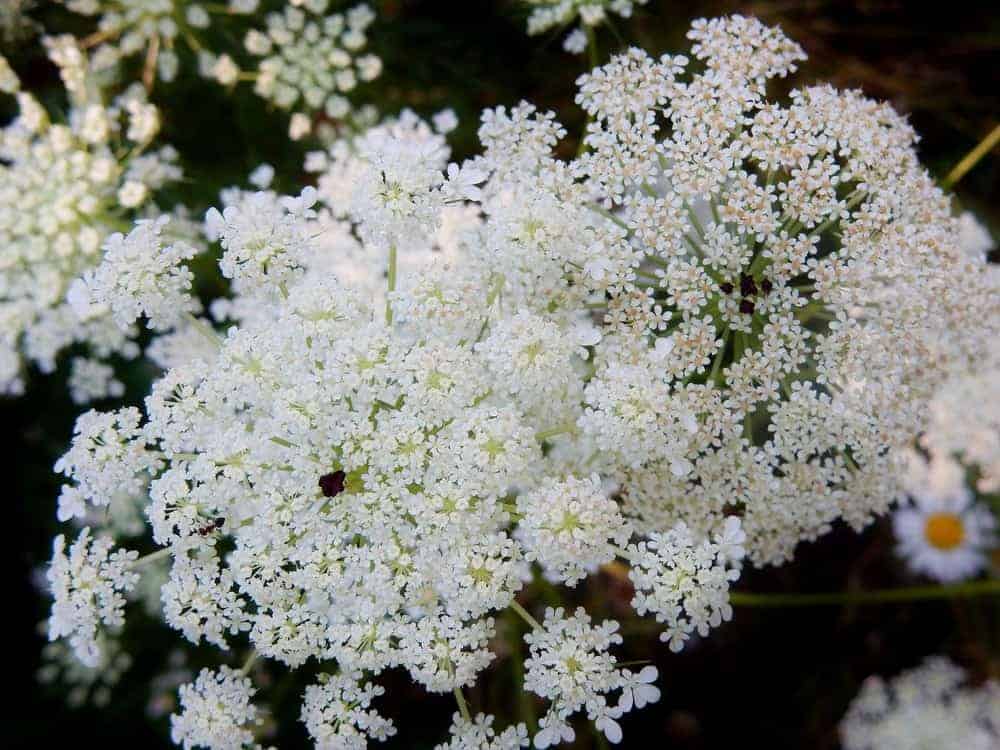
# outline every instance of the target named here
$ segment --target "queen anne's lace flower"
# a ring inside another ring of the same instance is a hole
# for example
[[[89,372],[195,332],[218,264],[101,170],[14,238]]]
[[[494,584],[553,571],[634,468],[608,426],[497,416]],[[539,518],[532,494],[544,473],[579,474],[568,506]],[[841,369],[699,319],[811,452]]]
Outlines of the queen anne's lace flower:
[[[916,750],[933,747],[942,750],[987,750],[1000,745],[1000,685],[991,680],[978,687],[964,687],[965,673],[944,657],[931,657],[918,667],[903,673],[888,682],[877,676],[868,677],[842,721],[840,731],[845,750]]]
[[[570,167],[601,199],[589,209],[618,223],[641,258],[631,279],[608,296],[603,340],[595,352],[596,374],[587,387],[588,412],[579,425],[604,450],[614,452],[626,507],[642,531],[662,530],[681,519],[704,535],[728,508],[741,507],[749,555],[757,564],[787,560],[798,541],[824,534],[839,517],[858,528],[901,496],[896,451],[910,443],[921,429],[927,399],[948,368],[979,357],[998,320],[995,284],[963,255],[947,199],[917,163],[910,126],[887,106],[825,86],[795,90],[787,106],[764,99],[765,82],[793,71],[804,52],[777,29],[739,16],[693,23],[693,55],[706,70],[686,77],[687,58],[666,56],[656,60],[634,48],[581,78],[578,101],[592,118],[584,154]]]
[[[154,76],[170,82],[176,77],[180,63],[177,47],[179,43],[201,45],[197,41],[198,34],[211,26],[211,13],[205,8],[212,4],[177,0],[60,0],[71,10],[84,15],[97,17],[97,29],[86,41],[96,44],[92,56],[96,70],[102,70],[119,65],[124,59],[141,56],[142,75],[147,87],[151,87]],[[229,0],[226,11],[231,14],[252,13],[256,8],[258,0]]]
[[[550,480],[518,498],[518,511],[523,518],[519,526],[520,537],[532,559],[536,559],[552,575],[571,586],[601,565],[614,559],[631,536],[631,529],[620,513],[618,505],[608,497],[597,474],[585,479],[569,477],[561,481]]]
[[[21,115],[0,133],[0,245],[4,257],[0,273],[0,321],[0,391],[17,392],[22,389],[22,363],[29,360],[44,371],[54,370],[57,353],[74,342],[87,342],[98,357],[114,352],[134,357],[138,350],[105,311],[91,310],[80,319],[65,300],[71,281],[100,261],[100,249],[108,234],[124,224],[123,217],[152,209],[152,192],[180,176],[172,149],[143,154],[159,126],[157,111],[145,102],[140,92],[131,90],[106,107],[93,87],[82,53],[67,36],[47,40],[50,56],[59,66],[72,103],[66,124],[52,123],[42,106],[26,92],[18,93]],[[120,161],[116,155],[121,150],[131,154]]]
[[[396,733],[391,721],[382,717],[370,707],[373,699],[384,693],[384,689],[370,683],[360,684],[360,675],[348,673],[335,675],[320,675],[318,685],[311,685],[305,690],[301,718],[319,750],[363,750],[368,747],[368,740],[383,741]]]
[[[462,255],[461,244],[465,235],[479,223],[477,208],[453,199],[447,181],[441,182],[450,153],[443,134],[454,125],[454,113],[443,119],[435,118],[434,128],[407,109],[399,115],[367,128],[355,135],[345,135],[336,139],[326,152],[311,152],[306,163],[306,170],[318,173],[317,184],[321,232],[319,239],[324,248],[324,264],[338,279],[372,299],[374,306],[384,305],[386,293],[385,271],[393,238],[397,244],[397,289],[409,289],[420,276],[417,272],[436,262],[455,260]],[[378,155],[385,144],[396,144],[395,150],[413,154],[409,162],[412,169],[418,156],[425,169],[422,173],[427,185],[441,185],[442,191],[431,195],[413,194],[424,206],[401,204],[403,192],[390,193],[390,175],[401,181],[402,163],[384,172],[379,164],[387,159]],[[376,213],[365,213],[370,207],[380,207],[377,212],[384,221],[374,222]],[[395,215],[388,211],[390,198],[395,200]],[[404,239],[402,252],[398,246],[400,237]],[[423,226],[417,219],[423,215]]]
[[[148,319],[150,328],[161,330],[176,327],[184,314],[197,310],[197,304],[189,292],[193,274],[179,263],[194,256],[197,250],[180,240],[164,248],[160,231],[170,218],[165,215],[155,220],[139,221],[127,236],[116,232],[105,242],[103,259],[99,268],[88,270],[76,284],[83,286],[70,289],[69,299],[72,304],[83,305],[86,312],[98,306],[108,309],[117,324],[126,330],[143,315]]]
[[[744,555],[743,545],[746,538],[740,527],[739,519],[729,517],[718,537],[699,542],[683,523],[663,534],[651,534],[649,539],[630,548],[628,558],[632,564],[630,575],[635,587],[633,603],[638,613],[653,612],[659,622],[665,623],[666,628],[660,639],[669,643],[671,650],[680,651],[692,632],[705,636],[710,629],[732,618],[732,611],[728,597],[729,584],[739,577],[739,562]]]
[[[137,553],[123,550],[113,550],[113,541],[109,537],[92,538],[89,529],[85,527],[66,553],[65,536],[59,535],[55,540],[52,560],[46,576],[54,602],[48,625],[49,640],[67,637],[77,658],[86,666],[95,667],[101,662],[102,629],[106,628],[113,632],[119,629],[124,622],[124,594],[134,588],[139,574],[130,571],[130,566],[138,557]]]
[[[68,382],[71,397],[75,403],[81,404],[107,397],[121,397],[124,392],[124,385],[114,377],[114,372],[111,366],[102,362],[82,357],[75,357],[71,362],[71,370]]]
[[[629,527],[596,477],[533,488],[547,461],[542,445],[564,429],[538,430],[546,414],[573,413],[582,391],[584,343],[595,344],[576,316],[508,316],[486,301],[498,286],[493,276],[466,275],[470,302],[447,318],[416,302],[431,278],[446,286],[455,280],[425,272],[389,298],[400,311],[400,324],[386,325],[383,313],[327,274],[315,244],[317,217],[310,209],[311,194],[293,199],[264,193],[236,194],[224,212],[209,212],[206,230],[226,249],[219,264],[234,283],[236,325],[198,357],[164,375],[147,401],[147,423],[140,428],[135,410],[83,418],[73,448],[59,466],[78,480],[66,489],[67,515],[122,492],[150,491],[148,513],[155,541],[173,553],[172,570],[162,590],[165,619],[189,639],[225,646],[229,636],[246,632],[260,654],[295,667],[312,657],[337,660],[342,669],[374,671],[401,666],[432,692],[467,687],[492,662],[493,612],[507,608],[529,574],[524,540],[546,534],[546,492],[559,497],[562,524],[570,514],[580,522],[551,563],[575,580],[615,555],[629,539]],[[653,694],[648,673],[636,680],[618,670],[613,682],[628,706],[641,705]],[[516,345],[534,349],[514,358],[523,368],[518,377],[502,363],[502,348]],[[595,702],[591,717],[615,737],[617,709],[598,710]],[[513,508],[530,515],[522,534],[511,527]],[[356,216],[359,222],[381,222],[377,211]],[[156,255],[167,273],[177,259]],[[534,499],[509,504],[508,496],[522,493]],[[543,335],[518,341],[534,325]],[[117,261],[109,256],[95,278]],[[438,190],[432,179],[423,190]]]
[[[59,520],[83,515],[86,502],[98,506],[108,505],[115,496],[136,496],[144,491],[150,478],[161,466],[158,455],[147,451],[139,424],[141,417],[139,410],[131,407],[107,414],[90,410],[79,417],[75,425],[72,448],[55,463],[55,470],[75,479],[75,484],[65,486],[59,502]]]
[[[433,692],[446,692],[474,683],[476,676],[493,660],[493,654],[487,649],[489,640],[494,635],[494,623],[492,619],[466,622],[446,616],[422,618],[413,624],[402,627],[399,632],[401,659],[414,679]]]
[[[889,108],[823,87],[796,91],[786,106],[764,100],[765,81],[792,71],[803,52],[777,30],[737,17],[695,24],[691,36],[701,72],[685,77],[687,59],[630,51],[581,79],[579,101],[592,117],[583,154],[567,164],[553,154],[564,131],[551,115],[524,104],[485,111],[480,130],[484,153],[451,169],[442,135],[409,113],[337,142],[329,152],[309,156],[320,185],[289,198],[267,190],[268,169],[253,174],[258,191],[228,190],[204,222],[233,295],[208,306],[223,335],[206,319],[184,319],[204,341],[153,385],[142,424],[133,411],[85,419],[62,469],[76,478],[62,500],[64,518],[101,506],[122,489],[147,494],[152,538],[173,564],[162,592],[165,618],[191,641],[226,645],[234,635],[247,638],[259,657],[292,667],[327,660],[356,682],[399,668],[432,691],[461,691],[492,663],[496,616],[509,607],[532,625],[524,686],[553,702],[534,739],[539,748],[574,738],[567,717],[582,710],[611,741],[619,741],[623,712],[656,701],[655,670],[622,670],[608,650],[621,640],[614,622],[594,626],[585,612],[550,611],[540,626],[516,600],[536,560],[554,577],[571,583],[618,556],[631,564],[637,610],[657,616],[673,649],[731,617],[727,593],[745,555],[758,563],[778,562],[840,518],[860,526],[897,496],[899,456],[926,423],[926,404],[940,380],[977,356],[996,309],[989,278],[959,252],[946,199],[916,164],[910,129]],[[225,671],[190,687],[174,733],[180,742],[250,743],[250,685]],[[330,739],[377,725],[353,687],[311,691],[306,722]],[[174,272],[186,252],[153,254],[162,267],[137,281],[123,276],[127,318],[164,312],[159,295],[185,291]],[[465,719],[452,736],[493,743],[487,723]],[[216,723],[206,709],[213,690],[227,695]],[[500,746],[522,745],[523,733],[507,731]]]
[[[498,734],[493,727],[494,717],[490,715],[479,714],[472,720],[465,719],[456,713],[453,718],[450,741],[439,745],[434,750],[515,750],[529,745],[527,730],[524,724],[508,727]]]
[[[221,567],[215,555],[202,551],[192,555],[179,555],[174,561],[167,580],[161,587],[159,592],[164,618],[168,624],[181,632],[190,642],[197,643],[203,639],[224,649],[228,645],[226,635],[234,635],[251,627],[250,619],[244,610],[245,603],[235,590],[235,583],[232,571]],[[203,526],[198,530],[205,536],[218,531],[218,526],[214,521]]]
[[[342,119],[351,111],[351,104],[346,96],[361,82],[371,81],[380,75],[382,68],[381,60],[373,54],[359,55],[367,43],[366,31],[376,17],[368,5],[361,4],[344,13],[326,14],[330,0],[305,0],[285,5],[283,12],[268,13],[266,31],[251,30],[245,37],[245,46],[248,52],[262,58],[259,63],[255,89],[258,94],[286,110],[295,109],[300,116],[300,122],[293,121],[294,137],[304,135],[310,128],[303,112],[324,111],[327,116]]]
[[[617,743],[623,737],[617,719],[633,707],[658,699],[658,693],[640,691],[641,701],[635,701],[635,686],[655,679],[655,668],[647,668],[637,680],[628,669],[619,668],[614,657],[609,652],[610,646],[621,643],[617,621],[608,621],[594,627],[582,607],[569,617],[560,609],[546,609],[544,625],[524,636],[530,652],[525,662],[525,688],[551,701],[548,713],[539,723],[540,729],[534,739],[535,747],[542,748],[564,741],[572,741],[574,734],[566,719],[581,708],[610,741]],[[608,705],[607,694],[620,690],[624,692],[615,706]]]
[[[239,672],[223,665],[216,671],[203,669],[193,684],[184,684],[179,691],[180,713],[171,715],[171,736],[174,742],[188,750],[198,747],[205,747],[217,750],[242,750],[247,747],[256,747],[253,731],[259,720],[258,710],[251,702],[255,692],[250,679]]]
[[[563,44],[568,51],[579,53],[583,51],[589,42],[583,29],[600,25],[608,21],[608,13],[627,18],[631,17],[635,6],[645,5],[649,0],[522,0],[532,10],[527,20],[527,30],[530,35],[542,34],[555,27],[565,27],[579,20],[581,26],[570,33]]]
[[[258,193],[245,196],[239,203],[228,206],[220,213],[217,209],[211,209],[206,216],[206,228],[211,239],[218,239],[225,251],[219,267],[225,276],[234,280],[243,295],[253,296],[254,290],[286,286],[306,268],[312,247],[301,222],[297,221],[298,216],[312,217],[310,209],[316,199],[316,191],[307,187],[298,198],[286,197],[279,200],[269,193]]]

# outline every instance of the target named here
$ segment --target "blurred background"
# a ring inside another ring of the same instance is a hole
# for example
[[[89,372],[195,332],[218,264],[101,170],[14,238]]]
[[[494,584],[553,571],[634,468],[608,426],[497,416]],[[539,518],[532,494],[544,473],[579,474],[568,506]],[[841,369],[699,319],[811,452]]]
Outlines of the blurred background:
[[[772,748],[837,748],[837,723],[865,676],[895,673],[934,653],[947,653],[976,677],[1000,676],[1000,602],[984,599],[854,607],[738,608],[733,621],[674,656],[658,640],[654,624],[629,617],[630,590],[614,573],[602,573],[576,591],[531,590],[528,599],[586,604],[593,616],[625,619],[625,659],[657,664],[663,696],[658,704],[623,721],[626,747],[720,748],[749,743]],[[823,80],[888,101],[908,115],[921,137],[920,156],[933,175],[944,176],[1000,119],[1000,8],[992,2],[923,3],[874,0],[851,2],[650,2],[629,19],[597,31],[601,62],[628,42],[655,54],[687,51],[685,33],[692,18],[739,12],[782,26],[810,55],[792,83]],[[54,511],[59,483],[51,467],[67,447],[77,411],[64,388],[68,355],[62,369],[48,377],[33,372],[25,397],[0,402],[0,423],[11,441],[3,452],[11,534],[3,548],[12,558],[6,575],[13,594],[8,613],[14,664],[13,732],[5,731],[6,747],[54,747],[59,742],[99,739],[104,747],[168,747],[169,698],[179,674],[218,662],[217,651],[191,649],[172,677],[161,673],[179,639],[132,607],[127,645],[135,660],[102,709],[66,707],[66,690],[37,681],[45,638],[37,631],[49,608],[34,586],[57,529]],[[373,1],[378,17],[370,42],[386,69],[365,96],[389,114],[407,106],[425,116],[451,106],[461,121],[451,140],[456,160],[476,152],[479,110],[524,99],[556,111],[570,134],[562,148],[571,156],[584,121],[573,103],[575,78],[586,68],[585,58],[562,51],[562,34],[527,37],[524,8],[515,2]],[[309,179],[300,169],[308,146],[287,141],[287,119],[244,88],[229,96],[212,83],[184,77],[169,85],[158,84],[152,99],[164,108],[164,139],[178,148],[188,179],[173,196],[201,213],[225,185],[244,184],[251,169],[265,161],[277,168],[277,188],[292,188]],[[839,528],[819,543],[801,546],[796,562],[779,569],[747,571],[737,588],[755,592],[843,591],[917,584],[893,557],[891,532],[883,521],[860,535]],[[0,46],[29,88],[57,105],[61,89],[57,73],[41,53],[35,22],[50,31],[87,32],[87,22],[53,3],[0,0]],[[427,696],[401,674],[390,674],[379,710],[405,729],[387,748],[430,748],[445,736],[454,706],[452,696]],[[467,696],[474,710],[493,711],[502,723],[531,720],[540,707],[520,692],[519,660],[500,644],[496,664]],[[1000,229],[1000,154],[995,150],[964,178],[955,191],[959,208],[973,211],[996,238]],[[291,677],[265,666],[256,682],[270,685],[281,734],[267,740],[285,748],[309,745],[297,720],[300,691],[311,669]],[[128,403],[139,403],[156,373],[142,365],[119,363]],[[575,748],[603,747],[600,737],[579,731]],[[500,627],[522,631],[521,621],[510,620]],[[216,282],[209,278],[201,290],[208,296]],[[5,100],[0,118],[14,112]]]

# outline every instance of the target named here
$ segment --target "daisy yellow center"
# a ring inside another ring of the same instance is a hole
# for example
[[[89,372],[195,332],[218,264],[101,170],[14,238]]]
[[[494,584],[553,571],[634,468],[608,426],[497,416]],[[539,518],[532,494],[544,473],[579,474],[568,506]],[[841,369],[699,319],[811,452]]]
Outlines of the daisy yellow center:
[[[958,515],[951,513],[936,513],[928,516],[925,523],[924,534],[928,543],[935,548],[943,550],[950,550],[960,545],[964,539],[965,533],[962,521]]]

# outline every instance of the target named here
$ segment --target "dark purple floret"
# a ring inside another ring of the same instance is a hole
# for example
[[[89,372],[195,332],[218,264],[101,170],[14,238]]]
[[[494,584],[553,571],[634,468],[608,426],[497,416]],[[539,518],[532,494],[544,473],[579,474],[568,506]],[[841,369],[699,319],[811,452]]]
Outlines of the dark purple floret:
[[[753,301],[749,299],[743,299],[740,303],[739,307],[739,311],[744,314],[751,315],[753,314],[755,309],[755,305]]]
[[[722,292],[728,295],[732,293],[734,289],[734,285],[729,282],[724,282],[720,284],[720,288]]]
[[[742,274],[740,280],[740,292],[743,297],[749,297],[755,295],[757,292],[757,287],[753,278],[745,274]]]
[[[334,497],[344,491],[345,471],[338,470],[321,476],[318,483],[325,497]]]

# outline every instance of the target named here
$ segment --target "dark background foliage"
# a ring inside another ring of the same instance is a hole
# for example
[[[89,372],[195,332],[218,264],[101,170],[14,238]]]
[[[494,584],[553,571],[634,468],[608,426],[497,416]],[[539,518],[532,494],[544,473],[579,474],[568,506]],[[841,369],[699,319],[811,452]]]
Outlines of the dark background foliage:
[[[995,600],[936,601],[903,605],[737,610],[734,620],[677,655],[670,654],[649,622],[629,616],[627,583],[603,572],[578,591],[531,588],[527,601],[585,602],[595,617],[614,616],[624,620],[626,659],[653,661],[660,670],[661,702],[624,720],[625,747],[660,746],[688,750],[742,746],[836,748],[836,724],[864,676],[912,667],[928,654],[946,652],[979,678],[1000,673],[1000,608]],[[1000,49],[1000,14],[990,2],[914,3],[903,0],[711,2],[652,1],[632,18],[598,34],[601,61],[628,40],[654,53],[686,50],[684,35],[691,18],[741,11],[781,25],[811,55],[794,82],[826,80],[893,102],[921,132],[920,155],[932,173],[942,176],[995,125],[1000,108],[997,54]],[[105,710],[67,709],[59,690],[36,684],[42,638],[36,630],[49,605],[33,588],[56,531],[54,508],[59,483],[50,468],[67,446],[76,412],[65,391],[66,359],[54,375],[32,373],[25,397],[0,402],[0,421],[8,438],[3,470],[8,508],[9,637],[15,663],[6,683],[15,694],[3,740],[7,747],[48,747],[81,740],[110,747],[168,746],[166,719],[147,719],[148,684],[181,636],[131,613],[129,647],[136,659]],[[524,99],[558,112],[570,135],[563,147],[572,155],[583,118],[572,102],[575,80],[586,64],[561,50],[562,33],[530,38],[524,32],[525,11],[514,2],[388,0],[380,3],[371,43],[386,65],[382,79],[362,91],[388,113],[407,106],[426,116],[446,106],[456,109],[462,124],[451,140],[457,158],[475,153],[479,110]],[[164,108],[164,137],[179,149],[189,179],[170,197],[203,211],[225,185],[243,184],[249,171],[264,160],[276,166],[284,188],[301,183],[304,147],[286,141],[287,119],[243,88],[230,96],[205,81],[186,78],[157,87],[152,98]],[[739,584],[741,591],[836,591],[913,584],[894,558],[887,524],[882,521],[859,536],[841,527],[816,544],[803,545],[795,563],[778,569],[747,572]],[[403,731],[388,747],[430,748],[444,737],[454,705],[451,697],[428,696],[400,674],[388,674],[380,707]],[[540,708],[519,690],[517,637],[498,645],[497,663],[468,695],[473,709],[497,712],[500,722],[530,719]],[[292,677],[270,665],[256,679],[272,684],[280,747],[306,746],[305,733],[295,720],[305,674]],[[975,211],[997,234],[1000,224],[996,190],[1000,181],[1000,162],[995,151],[964,179],[957,191],[958,205]],[[5,50],[28,87],[58,102],[58,77],[31,38],[7,41]],[[87,22],[43,1],[29,12],[51,30],[88,31]],[[139,403],[155,373],[143,365],[121,365],[129,403]],[[217,663],[218,651],[192,650],[190,665]],[[582,728],[574,747],[601,747],[601,739]],[[521,633],[520,621],[503,620],[501,631]],[[217,289],[210,278],[201,290],[208,296]]]

